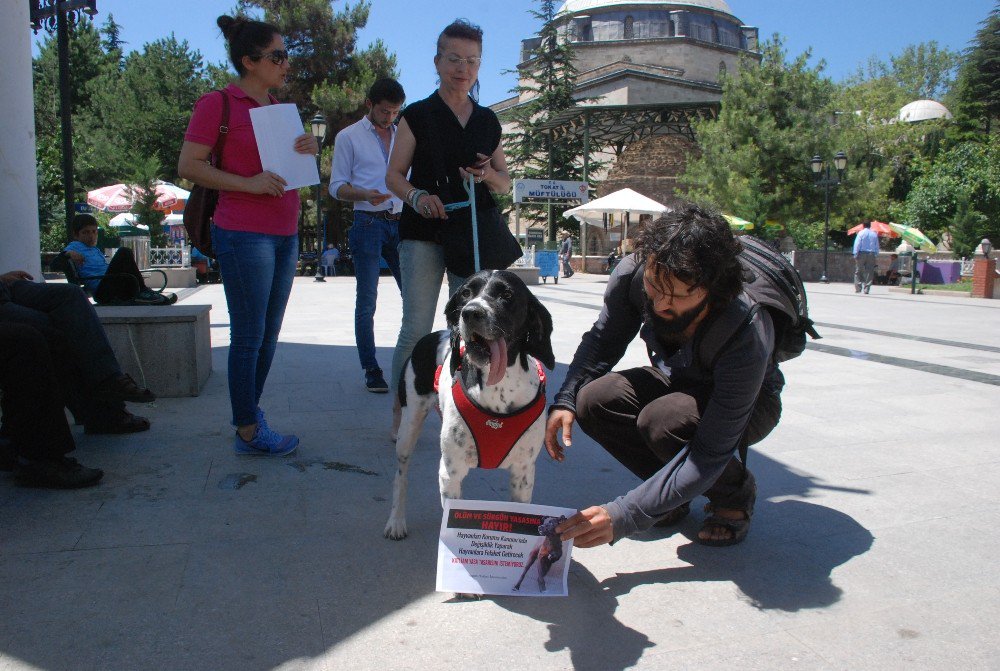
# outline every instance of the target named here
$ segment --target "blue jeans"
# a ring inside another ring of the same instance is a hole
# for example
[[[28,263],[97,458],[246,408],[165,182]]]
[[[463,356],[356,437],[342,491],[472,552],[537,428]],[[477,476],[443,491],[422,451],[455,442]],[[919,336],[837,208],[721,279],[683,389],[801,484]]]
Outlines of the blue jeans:
[[[378,367],[374,338],[374,317],[376,309],[379,275],[379,258],[384,258],[397,284],[401,288],[400,264],[398,250],[399,241],[397,221],[386,219],[383,213],[378,213],[356,210],[354,214],[353,225],[349,232],[349,243],[353,258],[356,278],[355,336],[361,366],[366,370]]]
[[[418,340],[432,330],[443,277],[446,271],[442,247],[436,243],[413,240],[403,240],[399,247],[400,266],[402,275],[402,294],[403,312],[400,332],[393,355],[390,385],[397,390],[403,368]],[[454,294],[466,279],[448,271],[448,296]]]
[[[228,360],[228,377],[233,423],[236,427],[256,424],[256,411],[273,358],[296,267],[298,252],[298,235],[284,236],[228,230],[212,226],[212,243],[217,256],[230,316],[230,344]]]

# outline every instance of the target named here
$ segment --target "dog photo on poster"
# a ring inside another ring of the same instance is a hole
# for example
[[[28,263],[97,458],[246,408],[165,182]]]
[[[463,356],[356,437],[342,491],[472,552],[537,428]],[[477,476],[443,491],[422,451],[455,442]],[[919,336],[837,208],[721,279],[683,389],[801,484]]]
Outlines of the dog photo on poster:
[[[568,596],[567,576],[571,557],[572,541],[561,541],[555,530],[557,524],[575,513],[574,509],[522,503],[449,499],[445,501],[440,535],[436,591],[488,595],[538,596]]]

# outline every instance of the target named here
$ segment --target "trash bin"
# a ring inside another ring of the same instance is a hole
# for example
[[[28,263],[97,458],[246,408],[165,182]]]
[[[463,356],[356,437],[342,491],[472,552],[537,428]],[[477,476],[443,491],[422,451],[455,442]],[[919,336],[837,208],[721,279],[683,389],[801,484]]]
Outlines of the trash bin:
[[[542,279],[543,283],[547,283],[547,277],[554,277],[554,283],[558,284],[559,274],[559,263],[557,251],[535,251],[535,262],[539,270],[539,275]]]

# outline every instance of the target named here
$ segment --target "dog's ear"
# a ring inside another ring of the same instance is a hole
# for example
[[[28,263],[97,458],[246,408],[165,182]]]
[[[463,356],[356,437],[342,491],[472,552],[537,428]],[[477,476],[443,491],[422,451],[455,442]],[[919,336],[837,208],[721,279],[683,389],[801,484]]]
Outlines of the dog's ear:
[[[448,328],[453,331],[457,330],[461,311],[465,304],[467,299],[463,297],[464,284],[449,299],[446,304],[444,312]]]
[[[538,360],[551,371],[555,369],[555,359],[551,344],[551,337],[553,329],[553,323],[550,313],[529,290],[528,306],[526,324],[526,332],[525,351]]]

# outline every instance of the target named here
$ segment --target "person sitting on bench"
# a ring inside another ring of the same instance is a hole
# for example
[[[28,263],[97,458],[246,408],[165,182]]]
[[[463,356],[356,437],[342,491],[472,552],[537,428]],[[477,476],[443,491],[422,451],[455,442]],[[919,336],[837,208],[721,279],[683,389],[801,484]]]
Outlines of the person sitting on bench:
[[[87,292],[91,294],[98,304],[134,303],[153,305],[166,305],[176,302],[176,295],[153,292],[146,285],[130,248],[119,248],[109,264],[101,250],[96,247],[98,238],[98,221],[93,215],[83,213],[75,215],[72,224],[75,239],[65,248],[64,253],[72,263]]]
[[[21,269],[0,274],[0,324],[21,324],[29,326],[43,334],[59,375],[60,389],[52,391],[60,394],[78,422],[83,424],[87,434],[120,434],[147,431],[150,427],[149,420],[126,411],[125,402],[151,403],[157,398],[150,390],[140,386],[127,374],[123,372],[93,305],[78,286],[61,283],[40,283],[32,281],[32,276]]]
[[[900,265],[898,254],[893,253],[890,258],[891,260],[886,275],[886,285],[898,285],[900,281],[900,273],[899,269]]]

